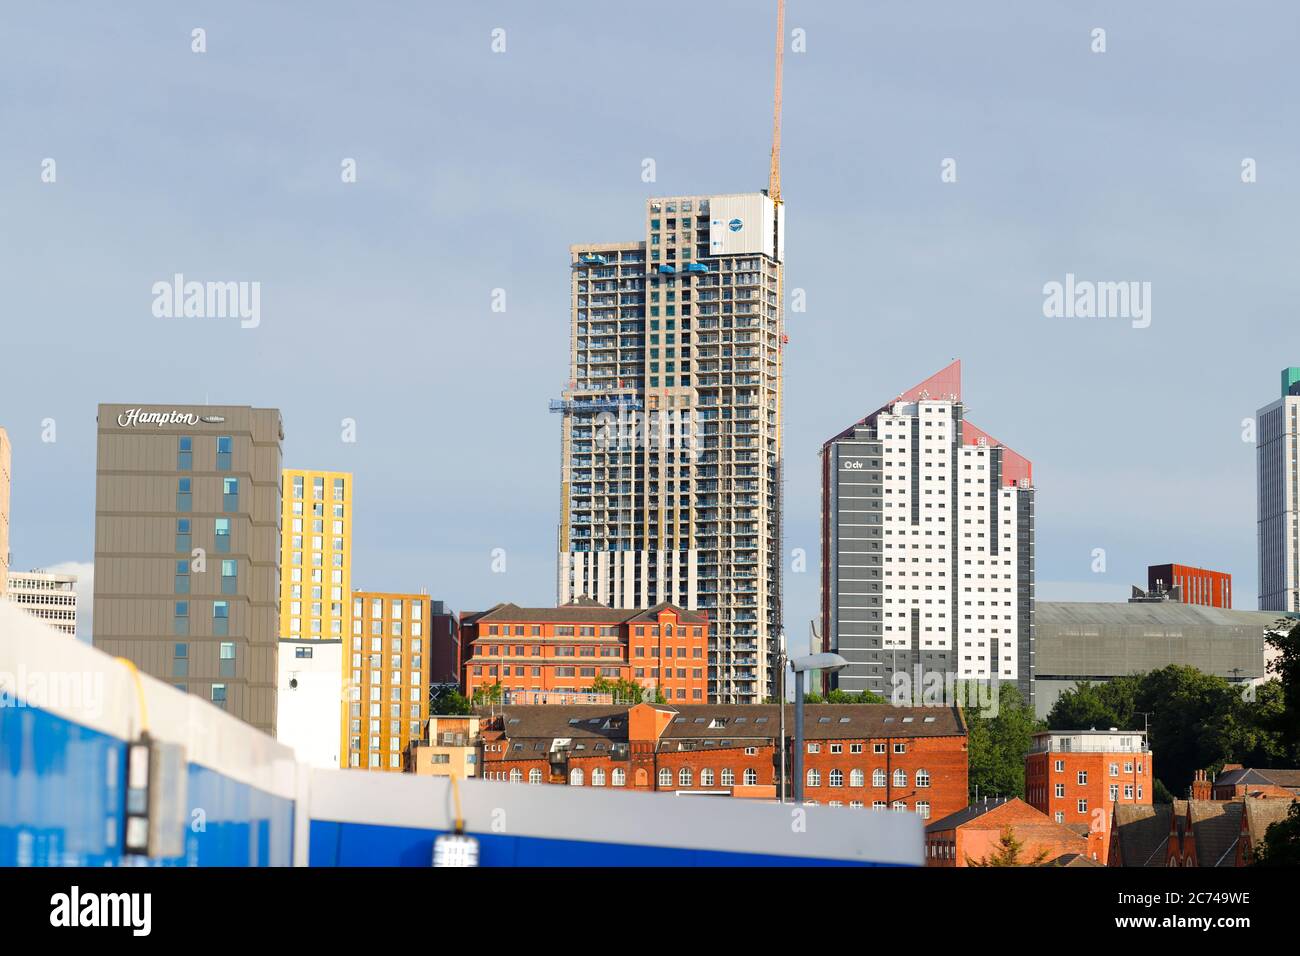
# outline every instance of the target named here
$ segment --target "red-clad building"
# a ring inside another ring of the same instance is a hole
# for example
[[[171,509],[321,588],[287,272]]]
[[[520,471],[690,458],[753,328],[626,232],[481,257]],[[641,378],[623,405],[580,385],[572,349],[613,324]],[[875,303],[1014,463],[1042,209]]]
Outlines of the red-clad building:
[[[659,705],[643,703],[632,706],[507,706],[481,713],[485,723],[480,733],[480,773],[484,779],[521,783],[590,786],[769,799],[777,798],[781,760],[781,714],[777,705]],[[947,815],[967,805],[967,726],[956,708],[901,708],[888,705],[807,705],[805,712],[805,800],[824,805],[916,812],[926,818]],[[792,773],[793,707],[786,706],[786,773]]]
[[[1033,746],[1025,759],[1025,782],[1026,802],[1058,823],[1076,828],[1088,835],[1090,855],[1105,865],[1110,845],[1110,829],[1116,804],[1152,805],[1154,780],[1151,756],[1144,731],[1112,731],[1048,731],[1035,734]]]
[[[1196,567],[1172,563],[1148,566],[1148,593],[1155,593],[1178,590],[1178,598],[1182,603],[1232,609],[1232,574]]]
[[[613,609],[585,598],[556,608],[526,608],[502,603],[486,611],[461,615],[461,638],[465,651],[461,691],[469,697],[479,688],[500,683],[507,695],[519,698],[547,694],[547,699],[562,703],[566,694],[581,693],[600,679],[632,681],[647,689],[658,689],[667,703],[704,703],[708,696],[708,616],[706,611],[689,611],[665,602],[648,609]]]

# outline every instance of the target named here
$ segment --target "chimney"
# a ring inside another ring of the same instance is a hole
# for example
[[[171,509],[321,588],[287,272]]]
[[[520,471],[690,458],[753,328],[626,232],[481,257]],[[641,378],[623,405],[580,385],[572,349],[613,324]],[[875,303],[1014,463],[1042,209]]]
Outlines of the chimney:
[[[1211,785],[1205,770],[1196,770],[1195,775],[1191,788],[1191,799],[1207,801],[1212,798],[1212,794]]]

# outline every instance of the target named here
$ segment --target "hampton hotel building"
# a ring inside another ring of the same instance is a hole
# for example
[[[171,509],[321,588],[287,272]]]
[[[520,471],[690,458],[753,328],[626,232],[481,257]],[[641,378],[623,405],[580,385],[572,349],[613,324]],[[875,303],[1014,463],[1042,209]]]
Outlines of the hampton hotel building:
[[[209,700],[268,734],[275,735],[279,575],[282,422],[279,410],[232,406],[156,406],[103,404],[98,407],[93,644],[106,652],[132,660],[142,671]]]

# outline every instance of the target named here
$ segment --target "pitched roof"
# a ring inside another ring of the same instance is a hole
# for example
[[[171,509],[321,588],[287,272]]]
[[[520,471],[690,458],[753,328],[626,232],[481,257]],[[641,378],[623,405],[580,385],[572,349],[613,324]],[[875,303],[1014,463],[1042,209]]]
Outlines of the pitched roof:
[[[991,802],[972,804],[927,825],[925,829],[927,833],[954,829],[1011,803],[1020,803],[1027,807],[1019,798],[999,798]]]
[[[1102,867],[1101,863],[1082,854],[1076,853],[1067,853],[1038,865],[1048,867]]]
[[[1200,867],[1235,866],[1235,846],[1239,838],[1241,825],[1242,801],[1189,800],[1188,805],[1189,821],[1195,838],[1197,861]]]
[[[1125,867],[1164,867],[1173,810],[1172,804],[1139,805],[1135,804],[1117,804],[1114,809],[1116,833]]]
[[[545,608],[521,607],[512,603],[500,603],[487,610],[462,615],[462,625],[487,620],[513,622],[539,622],[619,624],[633,622],[656,622],[658,613],[665,609],[672,609],[682,623],[702,624],[707,622],[707,614],[699,611],[691,611],[663,601],[647,609],[619,609],[608,607],[583,595],[573,602],[556,607]]]
[[[1293,802],[1285,799],[1271,798],[1257,798],[1245,797],[1244,804],[1245,824],[1251,846],[1258,846],[1263,840],[1268,827],[1273,823],[1278,822],[1286,817]]]
[[[956,708],[901,708],[886,704],[818,704],[805,706],[805,739],[810,741],[848,739],[938,737],[964,736],[967,730]],[[659,739],[676,749],[677,742],[701,740],[714,742],[776,739],[780,734],[780,710],[774,705],[693,704],[689,705],[656,705],[658,709],[673,715]],[[494,708],[501,716],[505,735],[511,738],[598,737],[627,740],[627,705],[541,705],[507,705]],[[786,736],[794,735],[794,706],[786,705]],[[619,727],[604,728],[609,720],[619,721]]]
[[[1273,769],[1239,768],[1220,773],[1214,780],[1214,786],[1265,785],[1272,785],[1285,789],[1300,789],[1300,769]]]

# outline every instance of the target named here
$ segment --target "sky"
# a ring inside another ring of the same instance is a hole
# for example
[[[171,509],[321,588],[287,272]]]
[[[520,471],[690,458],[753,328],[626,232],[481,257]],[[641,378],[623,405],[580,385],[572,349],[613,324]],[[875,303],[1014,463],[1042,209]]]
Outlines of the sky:
[[[353,586],[375,590],[426,590],[458,610],[555,602],[561,420],[547,410],[568,379],[570,243],[637,240],[647,196],[758,191],[768,183],[775,12],[771,0],[662,0],[657,4],[225,2],[4,4],[0,18],[0,420],[14,443],[11,548],[15,568],[87,565],[93,559],[96,403],[240,403],[283,410],[285,465],[355,473]],[[817,610],[821,442],[959,356],[969,418],[1035,462],[1038,599],[1123,600],[1151,563],[1183,562],[1232,572],[1237,607],[1256,606],[1254,450],[1243,423],[1278,395],[1279,369],[1300,362],[1295,224],[1300,218],[1296,3],[966,2],[788,2],[782,156],[788,291],[802,290],[806,310],[786,313],[786,625],[795,647]],[[173,277],[261,283],[261,321],[155,317],[151,287]],[[1150,320],[1044,316],[1044,284],[1078,280],[1150,283]],[[356,442],[343,442],[343,419],[356,421]],[[808,554],[806,571],[791,571],[796,548]],[[654,159],[655,182],[642,182],[644,159]]]

